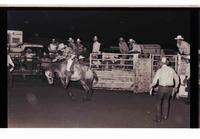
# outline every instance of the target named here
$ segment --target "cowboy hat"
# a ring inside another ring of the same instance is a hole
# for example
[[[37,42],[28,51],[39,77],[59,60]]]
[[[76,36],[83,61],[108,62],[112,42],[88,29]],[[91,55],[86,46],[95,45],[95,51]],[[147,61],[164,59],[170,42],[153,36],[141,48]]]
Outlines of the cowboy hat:
[[[119,41],[123,41],[124,40],[123,37],[120,37]]]
[[[161,60],[162,63],[166,63],[167,62],[167,58],[166,57],[162,57]]]
[[[77,42],[81,42],[81,41],[78,37]]]
[[[178,40],[184,40],[184,39],[181,35],[177,35],[177,37],[173,39]]]
[[[168,58],[166,57],[162,57],[161,60],[162,63],[165,64],[169,65],[170,62]]]
[[[65,43],[60,43],[58,46],[58,50],[61,50],[66,48],[67,47],[63,44]]]
[[[69,36],[68,42],[74,42],[74,40],[70,37]]]
[[[99,40],[97,39],[99,38],[95,35],[93,39],[95,41]]]
[[[128,43],[133,43],[131,42],[135,43],[135,39],[134,41],[131,37],[131,40],[130,38]]]

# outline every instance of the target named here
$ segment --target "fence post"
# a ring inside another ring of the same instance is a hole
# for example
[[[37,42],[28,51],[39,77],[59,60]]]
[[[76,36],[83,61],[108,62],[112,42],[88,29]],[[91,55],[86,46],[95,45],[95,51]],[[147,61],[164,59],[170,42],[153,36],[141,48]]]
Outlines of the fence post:
[[[92,54],[91,52],[90,55],[89,59],[90,63],[89,67],[90,66],[91,69],[92,59],[91,53]]]

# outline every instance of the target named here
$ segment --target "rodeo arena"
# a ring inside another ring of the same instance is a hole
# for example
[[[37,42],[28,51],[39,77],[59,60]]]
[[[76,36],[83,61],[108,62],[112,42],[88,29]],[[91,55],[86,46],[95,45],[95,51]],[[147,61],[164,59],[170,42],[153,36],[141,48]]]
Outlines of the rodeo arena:
[[[76,127],[80,128],[95,127],[103,128],[106,127],[110,128],[121,127],[142,127],[146,128],[175,127],[190,127],[190,104],[189,100],[190,96],[189,90],[190,72],[190,45],[182,35],[172,36],[174,40],[174,45],[180,51],[168,50],[164,49],[158,44],[138,44],[134,38],[123,38],[123,34],[116,42],[120,45],[109,47],[110,51],[106,52],[101,50],[101,40],[97,33],[91,38],[87,40],[93,43],[91,46],[84,46],[81,38],[75,38],[72,36],[68,36],[65,42],[58,42],[56,38],[49,38],[48,46],[23,42],[23,31],[17,30],[7,30],[8,46],[7,45],[8,62],[8,127],[67,127],[71,128]]]

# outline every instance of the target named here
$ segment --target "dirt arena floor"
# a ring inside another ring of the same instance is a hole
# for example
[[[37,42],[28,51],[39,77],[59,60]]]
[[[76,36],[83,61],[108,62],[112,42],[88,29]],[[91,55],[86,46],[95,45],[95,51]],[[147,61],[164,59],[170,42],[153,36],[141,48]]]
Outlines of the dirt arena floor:
[[[9,88],[8,95],[8,127],[21,128],[31,127],[38,128],[110,128],[186,128],[190,127],[190,105],[185,104],[183,100],[172,100],[171,103],[170,117],[167,121],[163,121],[160,123],[156,123],[152,121],[155,117],[155,111],[156,95],[150,96],[147,94],[133,94],[132,92],[104,90],[94,90],[94,94],[92,100],[87,102],[82,102],[83,93],[83,89],[79,84],[75,82],[71,84],[69,90],[76,96],[76,100],[72,101],[67,95],[65,90],[59,84],[52,86],[48,85],[45,80],[33,79],[28,79],[25,81],[19,80],[15,80],[12,88]]]

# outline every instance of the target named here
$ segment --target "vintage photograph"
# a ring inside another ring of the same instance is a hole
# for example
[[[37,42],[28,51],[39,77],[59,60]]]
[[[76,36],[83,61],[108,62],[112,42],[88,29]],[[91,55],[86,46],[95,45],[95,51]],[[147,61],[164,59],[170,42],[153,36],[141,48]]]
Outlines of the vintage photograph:
[[[7,50],[8,106],[8,128],[62,128],[190,128],[190,62],[191,34],[191,13],[190,9],[163,8],[94,8],[11,8],[7,10]]]

